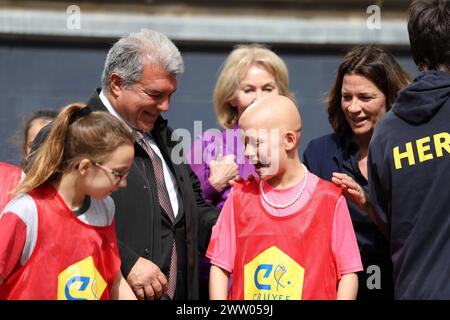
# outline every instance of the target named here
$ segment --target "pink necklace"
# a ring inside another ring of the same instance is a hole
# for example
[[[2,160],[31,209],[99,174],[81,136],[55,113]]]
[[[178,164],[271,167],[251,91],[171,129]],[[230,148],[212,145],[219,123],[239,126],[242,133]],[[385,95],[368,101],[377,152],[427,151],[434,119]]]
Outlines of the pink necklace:
[[[259,184],[260,193],[265,202],[272,207],[279,209],[284,209],[292,205],[299,199],[303,192],[305,188],[307,183],[308,171],[305,165],[303,163],[302,166],[304,169],[304,181],[302,186],[299,192],[295,198],[293,200],[286,204],[276,204],[270,201],[265,194],[263,188],[264,190],[264,182],[262,179]]]

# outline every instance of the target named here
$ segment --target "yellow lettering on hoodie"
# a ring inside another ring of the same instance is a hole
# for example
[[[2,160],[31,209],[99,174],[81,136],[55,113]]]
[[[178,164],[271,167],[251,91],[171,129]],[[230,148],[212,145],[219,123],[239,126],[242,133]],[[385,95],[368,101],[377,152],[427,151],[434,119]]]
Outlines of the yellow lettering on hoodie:
[[[443,152],[444,148],[445,150],[449,155],[450,153],[450,134],[446,132],[444,132],[434,135],[434,141],[436,152],[437,157],[441,157],[443,156]]]
[[[414,146],[415,144],[419,163],[434,159],[435,157],[439,158],[444,156],[444,149],[446,154],[450,154],[450,134],[447,132],[442,132],[431,136],[424,137],[416,140]],[[400,146],[393,147],[393,153],[395,168],[397,170],[402,169],[402,160],[407,159],[410,167],[416,164],[416,160],[413,147],[413,142],[407,142],[404,147],[406,151],[400,152]],[[434,154],[432,151],[430,143],[433,138],[434,145]]]
[[[416,140],[416,145],[418,154],[419,162],[422,162],[433,159],[433,154],[430,153],[426,154],[425,153],[425,152],[430,150],[431,149],[429,145],[430,144],[426,145],[425,144],[430,142],[430,137],[426,137]]]
[[[400,146],[396,146],[393,150],[393,153],[395,165],[395,167],[397,170],[402,168],[402,165],[401,160],[407,157],[409,165],[411,166],[415,164],[415,160],[413,150],[412,144],[413,143],[409,142],[405,144],[406,148],[406,151],[401,153],[400,154],[399,147]]]

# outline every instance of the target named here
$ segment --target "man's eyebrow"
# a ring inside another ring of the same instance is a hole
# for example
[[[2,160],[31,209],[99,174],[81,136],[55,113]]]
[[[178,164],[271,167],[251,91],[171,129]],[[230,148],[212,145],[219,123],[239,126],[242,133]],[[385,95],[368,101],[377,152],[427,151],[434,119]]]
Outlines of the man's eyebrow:
[[[156,89],[148,89],[144,88],[144,92],[149,93],[147,94],[157,95],[162,93],[162,92]]]

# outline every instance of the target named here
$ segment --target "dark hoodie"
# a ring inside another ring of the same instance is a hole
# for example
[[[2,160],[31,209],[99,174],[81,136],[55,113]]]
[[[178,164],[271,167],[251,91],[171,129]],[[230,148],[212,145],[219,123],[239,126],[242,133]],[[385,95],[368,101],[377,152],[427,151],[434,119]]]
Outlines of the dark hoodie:
[[[396,104],[377,125],[369,147],[369,156],[368,161],[370,198],[379,216],[383,219],[390,234],[392,259],[394,268],[395,299],[450,299],[450,73],[429,71],[419,74],[412,84],[400,92]]]

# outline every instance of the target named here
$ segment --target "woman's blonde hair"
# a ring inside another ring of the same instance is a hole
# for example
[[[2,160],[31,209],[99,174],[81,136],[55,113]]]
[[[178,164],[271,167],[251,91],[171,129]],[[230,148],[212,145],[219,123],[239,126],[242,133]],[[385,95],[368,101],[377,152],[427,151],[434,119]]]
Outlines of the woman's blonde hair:
[[[285,96],[291,99],[295,102],[295,97],[289,90],[289,79],[287,67],[281,58],[271,50],[259,44],[251,44],[249,45],[239,45],[230,53],[221,69],[213,94],[213,103],[219,125],[223,128],[232,128],[238,120],[237,108],[231,106],[231,101],[235,98],[235,94],[240,82],[248,71],[250,67],[255,65],[260,66],[267,70],[273,77],[281,95]]]
[[[94,162],[102,163],[110,154],[121,145],[134,145],[134,138],[118,119],[106,112],[90,111],[84,104],[74,103],[65,107],[53,122],[48,136],[45,141],[39,148],[34,155],[33,160],[25,179],[21,182],[17,189],[18,193],[25,193],[46,183],[57,181],[61,178],[62,174],[76,167],[81,160],[86,158]]]

